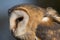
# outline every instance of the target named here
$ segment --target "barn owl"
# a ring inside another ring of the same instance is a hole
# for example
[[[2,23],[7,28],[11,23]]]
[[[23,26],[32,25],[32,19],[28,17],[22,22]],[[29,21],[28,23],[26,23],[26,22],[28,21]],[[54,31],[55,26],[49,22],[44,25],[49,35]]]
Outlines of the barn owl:
[[[8,12],[9,12],[9,17],[10,15],[9,19],[10,25],[10,29],[13,35],[13,36],[17,38],[17,40],[41,40],[41,38],[37,37],[36,34],[37,29],[39,24],[45,26],[49,26],[49,27],[54,25],[54,22],[57,21],[57,23],[60,22],[60,18],[57,14],[57,13],[54,9],[50,8],[49,7],[45,9],[45,8],[40,7],[33,5],[29,5],[24,4],[16,6],[15,6],[11,8],[10,8]],[[40,31],[39,30],[39,32],[40,32]]]

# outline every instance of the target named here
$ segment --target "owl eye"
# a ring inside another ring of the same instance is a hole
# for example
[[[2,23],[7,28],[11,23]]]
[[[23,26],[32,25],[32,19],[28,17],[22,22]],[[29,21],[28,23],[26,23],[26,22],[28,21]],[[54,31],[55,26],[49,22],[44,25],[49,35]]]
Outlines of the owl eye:
[[[20,17],[15,20],[18,22],[19,22],[23,20],[24,18],[25,17]]]

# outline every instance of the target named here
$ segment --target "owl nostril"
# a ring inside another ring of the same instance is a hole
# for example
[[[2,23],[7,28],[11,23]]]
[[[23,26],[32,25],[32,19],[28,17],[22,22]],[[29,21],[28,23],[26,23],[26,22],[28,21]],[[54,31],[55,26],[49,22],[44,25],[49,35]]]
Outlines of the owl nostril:
[[[20,17],[15,20],[18,22],[22,21],[24,17]]]

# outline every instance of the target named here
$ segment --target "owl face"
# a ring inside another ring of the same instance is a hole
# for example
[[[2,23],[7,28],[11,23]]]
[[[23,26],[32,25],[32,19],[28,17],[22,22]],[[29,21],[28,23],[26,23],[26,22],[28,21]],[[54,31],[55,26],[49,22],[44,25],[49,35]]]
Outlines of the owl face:
[[[10,30],[12,30],[15,36],[20,36],[25,34],[26,32],[26,26],[29,20],[29,17],[26,13],[26,12],[18,10],[16,10],[12,12],[10,18]]]

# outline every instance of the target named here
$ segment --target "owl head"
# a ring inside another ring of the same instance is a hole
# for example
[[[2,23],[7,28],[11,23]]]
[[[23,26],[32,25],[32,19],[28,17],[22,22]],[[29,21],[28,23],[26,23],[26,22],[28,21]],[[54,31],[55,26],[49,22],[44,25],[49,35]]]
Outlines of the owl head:
[[[18,6],[15,6],[9,9],[9,22],[10,22],[10,29],[12,31],[12,33],[16,37],[20,39],[23,39],[23,40],[35,40],[35,39],[38,40],[39,38],[37,38],[35,32],[36,32],[36,29],[39,24],[42,24],[43,26],[50,26],[53,25],[55,23],[53,22],[56,19],[56,17],[51,16],[52,14],[50,14],[50,11],[53,11],[53,10],[49,10],[49,8],[48,9],[45,9],[34,5],[18,5]],[[53,13],[51,12],[51,13]],[[49,14],[47,15],[47,14]],[[49,15],[49,16],[48,15]],[[58,17],[58,16],[57,17]],[[58,21],[58,20],[57,21]]]

